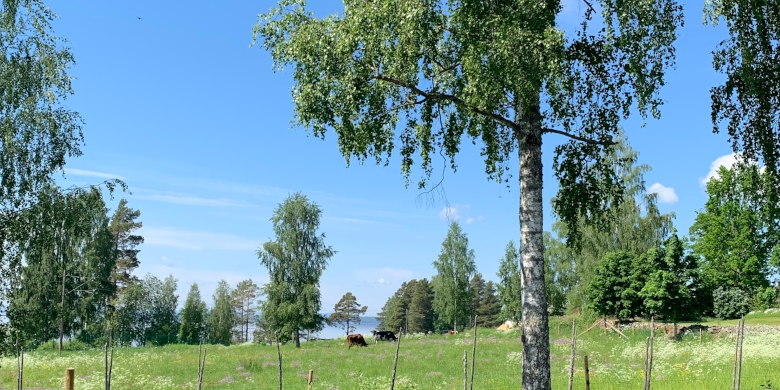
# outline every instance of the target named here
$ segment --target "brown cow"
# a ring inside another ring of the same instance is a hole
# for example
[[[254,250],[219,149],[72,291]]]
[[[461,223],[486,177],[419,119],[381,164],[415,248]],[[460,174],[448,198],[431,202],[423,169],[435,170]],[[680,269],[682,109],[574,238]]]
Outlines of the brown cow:
[[[456,335],[460,332],[456,331],[448,330],[446,334],[446,335],[450,336],[448,335]]]
[[[361,334],[351,334],[347,336],[348,346],[348,348],[351,348],[352,344],[360,346],[367,347],[368,345]]]

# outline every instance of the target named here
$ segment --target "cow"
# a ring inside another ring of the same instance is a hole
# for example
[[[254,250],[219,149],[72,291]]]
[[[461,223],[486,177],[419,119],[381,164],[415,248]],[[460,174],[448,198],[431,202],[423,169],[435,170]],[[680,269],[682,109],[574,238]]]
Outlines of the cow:
[[[372,330],[372,336],[373,334],[375,341],[375,345],[380,340],[394,341],[398,341],[393,331],[380,331]]]
[[[446,333],[447,336],[452,335],[457,335],[459,332],[458,331],[448,330]]]
[[[361,334],[351,334],[347,336],[348,346],[349,349],[353,345],[367,347],[368,347],[368,345]]]

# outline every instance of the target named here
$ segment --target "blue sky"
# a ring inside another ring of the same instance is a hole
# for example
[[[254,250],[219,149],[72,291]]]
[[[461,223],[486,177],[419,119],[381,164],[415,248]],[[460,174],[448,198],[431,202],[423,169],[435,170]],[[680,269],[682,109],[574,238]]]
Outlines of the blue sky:
[[[67,184],[95,183],[114,176],[127,181],[133,194],[124,194],[130,206],[141,210],[145,243],[141,246],[139,275],[177,276],[182,303],[190,284],[197,281],[207,302],[220,278],[234,284],[248,277],[261,284],[268,279],[254,251],[272,236],[270,219],[273,208],[289,194],[300,190],[323,208],[322,230],[337,253],[322,278],[323,309],[327,311],[349,290],[375,314],[403,281],[430,276],[447,230],[442,199],[427,203],[413,184],[406,190],[397,157],[386,167],[354,164],[348,169],[331,132],[324,141],[309,137],[304,129],[289,130],[294,111],[290,93],[293,82],[289,73],[273,73],[270,55],[260,47],[249,48],[258,13],[266,12],[276,1],[180,2],[81,2],[53,0],[47,3],[62,18],[54,23],[55,33],[68,39],[77,62],[72,71],[75,93],[66,104],[84,115],[85,154],[66,163]],[[666,101],[660,120],[649,119],[643,129],[638,115],[623,123],[632,146],[640,152],[640,161],[654,168],[646,177],[648,187],[660,194],[662,212],[676,212],[676,228],[685,235],[706,198],[702,180],[710,174],[714,163],[733,161],[727,136],[711,132],[709,89],[723,79],[711,69],[711,52],[725,35],[723,28],[702,25],[702,1],[684,2],[686,21],[677,43],[677,69],[670,73],[661,95]],[[515,176],[509,187],[487,180],[477,146],[464,141],[456,173],[445,171],[444,188],[453,216],[459,218],[476,254],[477,269],[488,279],[494,279],[506,243],[519,238],[519,194]],[[564,138],[548,134],[544,148],[546,201],[558,190],[551,170],[554,147]],[[571,32],[586,6],[569,0],[558,22]],[[340,1],[316,0],[317,11],[339,11]],[[546,202],[545,227],[549,230],[552,220],[551,209]],[[421,171],[414,170],[411,179],[419,179]],[[440,160],[435,175],[443,172]]]

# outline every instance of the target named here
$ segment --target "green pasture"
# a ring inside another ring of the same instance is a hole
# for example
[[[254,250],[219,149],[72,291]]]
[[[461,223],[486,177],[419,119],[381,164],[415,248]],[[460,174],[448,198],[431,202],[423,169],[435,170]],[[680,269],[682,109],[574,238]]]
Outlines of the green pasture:
[[[299,350],[288,344],[281,346],[284,389],[306,389],[306,376],[310,369],[314,370],[314,389],[388,389],[393,367],[395,344],[387,342],[365,348],[348,348],[344,339],[303,343]],[[698,334],[686,336],[676,342],[659,333],[655,340],[655,347],[652,388],[656,390],[699,389],[730,389],[734,349],[734,336],[706,334],[701,343]],[[472,351],[471,334],[451,335],[412,335],[401,340],[396,389],[463,389],[463,353]],[[649,331],[625,332],[627,340],[610,331],[605,337],[601,330],[595,329],[577,339],[575,389],[584,389],[583,356],[589,357],[591,389],[642,389],[645,340]],[[147,389],[196,389],[198,346],[171,345],[163,347],[117,349],[115,353],[112,386],[114,390]],[[278,389],[278,360],[275,346],[244,344],[231,346],[207,346],[207,357],[203,389]],[[43,350],[25,354],[25,389],[63,389],[65,368],[76,368],[76,390],[103,390],[103,351],[65,351],[60,359],[54,351]],[[520,332],[479,329],[474,389],[518,389],[521,375]],[[765,327],[748,331],[744,338],[742,389],[758,390],[771,381],[773,388],[780,384],[780,330]],[[557,321],[551,321],[553,389],[567,389],[571,345],[569,341],[571,330],[569,324],[562,325],[559,335]],[[0,359],[0,390],[16,389],[16,360],[12,358]],[[586,329],[585,324],[578,324],[578,329]],[[770,324],[778,318],[769,317]]]

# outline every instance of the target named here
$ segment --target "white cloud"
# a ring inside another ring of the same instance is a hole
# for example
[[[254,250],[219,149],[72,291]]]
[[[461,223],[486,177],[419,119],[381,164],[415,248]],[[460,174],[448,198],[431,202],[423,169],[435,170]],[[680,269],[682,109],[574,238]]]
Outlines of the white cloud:
[[[700,179],[700,185],[705,186],[710,179],[718,177],[718,172],[721,166],[723,166],[729,169],[736,163],[737,156],[734,152],[730,154],[719,157],[712,162],[710,166],[710,169],[706,177]]]
[[[667,187],[659,183],[655,183],[646,189],[648,192],[658,194],[658,199],[660,203],[675,204],[679,200],[674,188]]]
[[[474,219],[469,217],[469,218],[466,219],[466,223],[468,224],[472,224],[475,220]]]
[[[385,278],[380,278],[376,280],[377,285],[378,284],[393,284],[388,280],[383,279]]]
[[[96,177],[110,179],[124,179],[124,177],[114,174],[95,171],[86,170],[70,168],[64,168],[65,175],[66,174],[77,176],[83,176]]]
[[[461,204],[459,205],[455,205],[445,206],[439,213],[439,218],[443,221],[458,221],[465,218],[465,224],[472,224],[478,221],[484,220],[483,216],[472,217],[470,216],[471,206],[467,204]]]
[[[151,227],[145,226],[139,229],[139,234],[143,236],[145,240],[145,244],[154,245],[166,246],[190,250],[214,249],[229,250],[255,250],[260,246],[261,240],[250,239],[228,234],[206,232],[167,227]]]

